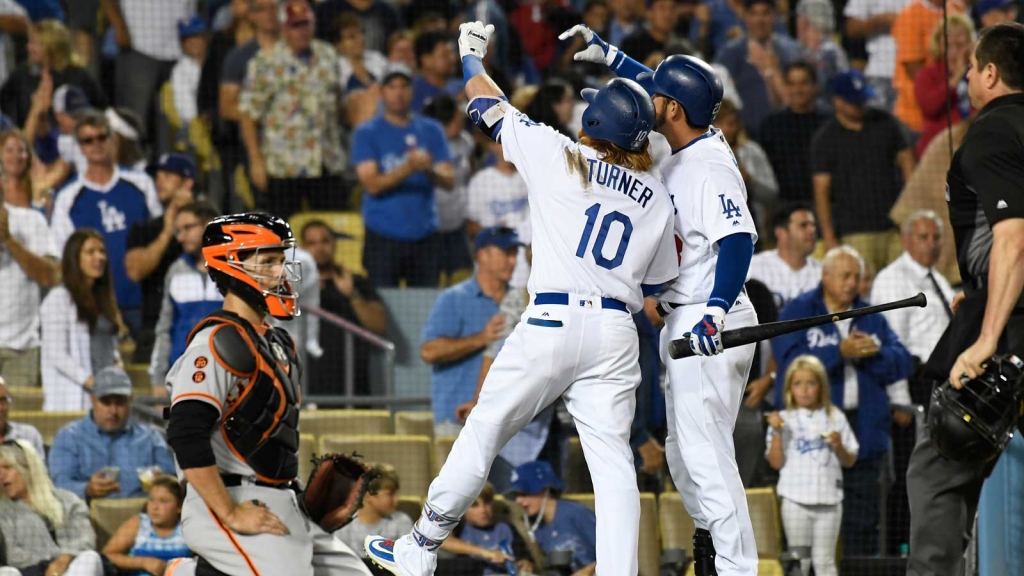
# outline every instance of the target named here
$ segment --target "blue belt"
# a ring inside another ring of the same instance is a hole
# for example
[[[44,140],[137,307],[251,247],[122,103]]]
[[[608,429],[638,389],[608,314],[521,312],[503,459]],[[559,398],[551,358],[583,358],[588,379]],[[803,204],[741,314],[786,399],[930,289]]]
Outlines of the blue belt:
[[[534,300],[534,305],[569,305],[569,294],[565,293],[537,293]],[[622,302],[613,298],[600,297],[602,309],[608,309],[617,310],[628,313],[628,307]],[[585,306],[586,300],[580,300],[580,306]]]

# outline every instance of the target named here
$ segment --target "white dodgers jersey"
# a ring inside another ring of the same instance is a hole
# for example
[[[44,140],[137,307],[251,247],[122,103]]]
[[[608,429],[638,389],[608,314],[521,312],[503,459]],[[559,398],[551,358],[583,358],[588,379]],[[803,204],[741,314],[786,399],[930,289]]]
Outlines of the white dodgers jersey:
[[[640,284],[662,285],[676,277],[678,262],[674,238],[671,199],[656,172],[638,173],[600,160],[595,150],[577,143],[546,126],[533,121],[513,107],[508,108],[499,134],[505,158],[515,165],[527,183],[533,233],[532,250],[532,269],[528,286],[530,293],[559,292],[612,298],[625,303],[631,313],[639,311],[644,303]]]
[[[660,167],[675,208],[675,225],[677,240],[682,244],[678,279],[662,293],[659,299],[676,304],[699,304],[708,302],[714,285],[719,246],[718,242],[727,236],[738,233],[748,233],[755,242],[757,237],[755,225],[747,205],[747,192],[735,158],[720,130],[713,128],[664,160]]]

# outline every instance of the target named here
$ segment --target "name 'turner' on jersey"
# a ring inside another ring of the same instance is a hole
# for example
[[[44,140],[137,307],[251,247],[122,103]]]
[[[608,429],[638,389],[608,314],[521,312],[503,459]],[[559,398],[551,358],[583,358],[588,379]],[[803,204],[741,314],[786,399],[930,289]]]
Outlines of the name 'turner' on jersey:
[[[586,160],[589,165],[588,180],[593,183],[619,191],[641,205],[645,209],[648,201],[653,197],[653,191],[636,177],[630,174],[626,169],[595,159],[587,158]]]

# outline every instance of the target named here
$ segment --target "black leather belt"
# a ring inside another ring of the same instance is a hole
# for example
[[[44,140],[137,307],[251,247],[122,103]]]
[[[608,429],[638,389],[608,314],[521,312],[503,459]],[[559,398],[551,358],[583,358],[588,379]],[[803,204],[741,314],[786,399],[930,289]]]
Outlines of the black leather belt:
[[[679,307],[683,306],[683,304],[679,304],[659,301],[656,306],[656,310],[660,317],[664,318],[668,316],[673,310]]]
[[[236,474],[220,474],[222,481],[226,487],[235,487],[242,486],[246,477]],[[291,489],[294,481],[287,482],[278,484],[255,480],[250,479],[249,483],[253,485],[278,489]]]

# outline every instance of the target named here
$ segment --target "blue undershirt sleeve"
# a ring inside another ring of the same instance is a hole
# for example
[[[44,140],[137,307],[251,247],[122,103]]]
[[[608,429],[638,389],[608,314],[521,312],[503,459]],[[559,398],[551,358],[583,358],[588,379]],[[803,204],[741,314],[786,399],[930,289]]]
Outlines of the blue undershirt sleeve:
[[[751,261],[754,247],[750,234],[744,232],[729,235],[719,240],[719,251],[715,274],[715,280],[708,306],[716,306],[728,311],[736,300],[744,285]]]

